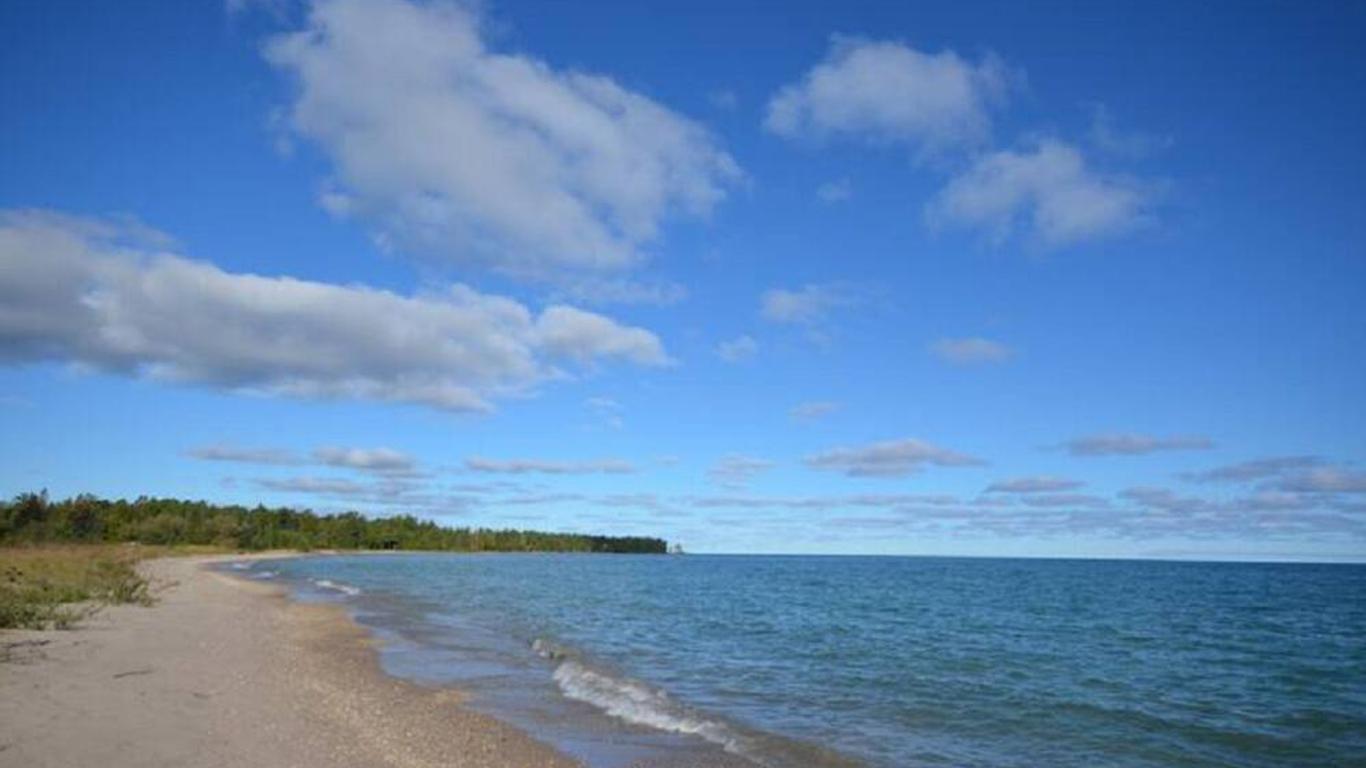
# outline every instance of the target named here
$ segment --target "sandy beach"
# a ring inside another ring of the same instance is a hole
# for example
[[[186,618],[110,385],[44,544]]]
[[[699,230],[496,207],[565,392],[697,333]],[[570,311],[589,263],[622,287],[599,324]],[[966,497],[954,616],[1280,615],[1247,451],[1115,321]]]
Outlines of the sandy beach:
[[[149,561],[142,566],[154,581],[158,602],[152,607],[118,606],[104,609],[73,631],[15,631],[0,633],[8,660],[0,664],[0,766],[34,768],[149,768],[155,766],[289,766],[327,768],[352,766],[555,767],[577,764],[510,726],[461,706],[458,692],[415,685],[383,675],[367,634],[336,607],[293,603],[279,587],[237,579],[203,568],[212,558],[174,558]]]

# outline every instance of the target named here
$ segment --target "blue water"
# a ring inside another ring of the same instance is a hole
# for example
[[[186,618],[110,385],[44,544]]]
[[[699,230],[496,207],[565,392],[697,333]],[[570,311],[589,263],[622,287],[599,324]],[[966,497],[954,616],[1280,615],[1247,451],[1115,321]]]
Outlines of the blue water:
[[[1366,566],[836,557],[502,555],[401,555],[304,558],[267,565],[315,596],[333,594],[390,641],[383,662],[392,673],[471,689],[477,705],[530,729],[591,763],[613,765],[690,750],[711,750],[776,768],[792,766],[1331,766],[1366,765]]]

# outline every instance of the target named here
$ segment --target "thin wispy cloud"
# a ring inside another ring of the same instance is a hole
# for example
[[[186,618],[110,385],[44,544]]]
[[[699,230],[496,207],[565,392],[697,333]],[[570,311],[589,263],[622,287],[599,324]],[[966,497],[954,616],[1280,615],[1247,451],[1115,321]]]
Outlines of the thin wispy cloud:
[[[1069,491],[1083,487],[1085,483],[1077,480],[1047,475],[1039,475],[1007,479],[991,483],[984,491],[988,493],[1025,494],[1044,493],[1053,493]]]
[[[818,199],[827,204],[845,202],[851,199],[853,195],[852,183],[846,178],[824,183],[818,187],[816,192]]]
[[[1182,513],[1186,514],[1209,511],[1215,509],[1216,505],[1209,500],[1201,497],[1179,494],[1167,488],[1148,486],[1140,486],[1123,490],[1118,494],[1121,499],[1135,504],[1143,508],[1168,513]]]
[[[835,448],[806,458],[805,463],[811,468],[838,472],[853,477],[905,477],[922,471],[926,466],[953,467],[981,466],[986,463],[979,458],[943,448],[921,440],[908,438],[873,443],[859,446]]]
[[[1093,509],[1108,507],[1110,502],[1104,497],[1088,494],[1066,493],[1032,493],[1019,495],[1019,503],[1027,507],[1044,508]]]
[[[730,489],[745,489],[759,475],[770,470],[776,466],[774,462],[760,458],[736,454],[730,454],[717,461],[708,471],[708,478],[713,484]]]
[[[967,366],[1003,363],[1011,359],[1015,354],[1013,349],[1003,343],[979,337],[964,337],[962,338],[941,338],[929,346],[930,352],[939,359],[954,365]]]
[[[1122,131],[1117,127],[1114,117],[1109,108],[1102,104],[1097,103],[1090,106],[1091,122],[1088,139],[1093,146],[1103,152],[1128,158],[1143,158],[1171,146],[1174,142],[1171,136],[1158,136],[1132,131]]]
[[[1321,493],[1366,493],[1366,471],[1339,467],[1324,467],[1294,474],[1280,481],[1277,486],[1280,490],[1296,492]]]
[[[329,466],[383,474],[412,472],[415,468],[415,460],[407,454],[388,448],[365,449],[324,446],[313,451],[313,458],[320,463]]]
[[[191,458],[206,461],[288,466],[306,463],[304,459],[288,451],[269,448],[246,448],[220,444],[197,447],[188,450],[184,453]]]
[[[742,335],[733,339],[722,341],[716,346],[716,353],[719,358],[728,363],[735,363],[747,361],[755,357],[759,350],[759,343],[748,335]]]
[[[583,276],[567,283],[559,284],[551,294],[552,300],[594,305],[624,305],[673,306],[685,300],[689,293],[686,287],[674,281],[658,279],[651,280],[622,278],[604,278]]]
[[[606,397],[593,397],[585,400],[584,404],[587,409],[596,416],[601,423],[613,429],[622,429],[625,424],[624,415],[625,408],[621,403],[614,399]]]
[[[1159,452],[1174,451],[1209,450],[1215,447],[1214,441],[1207,437],[1196,435],[1156,436],[1133,433],[1103,433],[1075,438],[1062,444],[1062,448],[1072,455],[1084,457],[1145,455]]]
[[[790,417],[794,420],[802,422],[813,422],[827,417],[843,409],[843,404],[835,401],[807,401],[794,406],[789,412]]]
[[[1289,472],[1321,466],[1326,463],[1324,459],[1317,456],[1302,455],[1265,458],[1221,466],[1202,471],[1182,473],[1180,477],[1191,482],[1208,483],[1248,483],[1284,475]]]
[[[618,459],[605,459],[574,461],[531,459],[495,459],[474,456],[464,460],[465,468],[474,472],[508,474],[538,474],[561,475],[604,474],[631,474],[637,471],[636,465],[629,461]]]
[[[760,314],[766,320],[781,324],[815,325],[826,321],[833,311],[858,304],[858,297],[848,287],[834,284],[809,284],[797,289],[775,288],[764,292],[760,299]]]

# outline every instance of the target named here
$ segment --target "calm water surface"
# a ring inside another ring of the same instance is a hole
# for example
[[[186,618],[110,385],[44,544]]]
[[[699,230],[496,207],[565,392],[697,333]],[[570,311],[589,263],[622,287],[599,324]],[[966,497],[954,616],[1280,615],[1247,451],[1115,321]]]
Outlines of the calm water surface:
[[[458,684],[472,691],[476,704],[601,767],[722,750],[776,768],[792,766],[1329,766],[1366,765],[1366,566],[835,557],[503,555],[400,555],[303,558],[249,566],[262,577],[277,573],[308,597],[341,600],[391,642],[382,657],[389,672],[427,682]]]

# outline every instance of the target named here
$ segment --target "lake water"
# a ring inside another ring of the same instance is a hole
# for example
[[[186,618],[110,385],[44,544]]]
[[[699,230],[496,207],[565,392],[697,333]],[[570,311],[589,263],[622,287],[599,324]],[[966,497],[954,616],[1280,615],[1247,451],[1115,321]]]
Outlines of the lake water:
[[[774,768],[805,766],[1366,766],[1366,566],[868,557],[505,555],[419,555],[310,557],[245,566],[247,573],[286,580],[306,599],[338,600],[388,641],[380,658],[390,674],[469,690],[475,706],[522,727],[595,766],[688,764],[703,755],[739,757]]]

